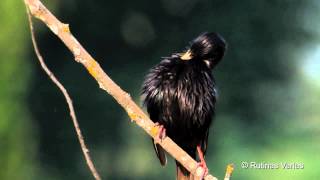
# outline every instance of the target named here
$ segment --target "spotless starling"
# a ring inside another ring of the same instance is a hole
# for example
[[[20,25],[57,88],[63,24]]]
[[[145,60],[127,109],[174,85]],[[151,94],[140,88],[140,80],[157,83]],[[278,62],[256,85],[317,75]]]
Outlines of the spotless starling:
[[[150,70],[146,77],[142,87],[142,92],[143,100],[151,119],[161,130],[157,137],[163,138],[167,135],[193,158],[196,159],[197,155],[200,161],[199,165],[205,169],[203,177],[208,173],[208,169],[204,160],[204,156],[207,149],[209,129],[215,110],[217,95],[216,84],[212,72],[216,65],[220,62],[224,55],[226,48],[226,43],[223,37],[216,33],[203,33],[191,42],[187,50],[183,53],[177,53],[173,54],[169,57],[165,57],[162,61]],[[177,180],[190,179],[194,178],[180,163],[176,161],[177,171]],[[159,145],[154,143],[154,148],[162,166],[166,164],[166,157],[164,149]]]

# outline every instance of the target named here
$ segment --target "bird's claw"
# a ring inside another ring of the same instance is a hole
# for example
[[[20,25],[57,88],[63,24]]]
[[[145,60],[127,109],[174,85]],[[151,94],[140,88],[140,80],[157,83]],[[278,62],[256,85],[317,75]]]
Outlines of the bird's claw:
[[[161,141],[166,137],[166,130],[163,125],[162,125],[157,122],[156,121],[155,126],[158,127],[158,131],[156,137],[158,139]]]
[[[208,168],[205,162],[204,161],[200,161],[202,162],[197,163],[197,167],[201,167],[203,170],[201,176],[200,174],[201,179],[200,177],[201,180],[204,179],[205,176],[208,175]]]

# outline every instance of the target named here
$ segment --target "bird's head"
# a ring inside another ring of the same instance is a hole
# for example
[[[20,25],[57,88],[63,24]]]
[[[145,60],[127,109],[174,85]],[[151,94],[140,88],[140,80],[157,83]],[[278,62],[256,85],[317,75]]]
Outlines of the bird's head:
[[[223,57],[227,46],[226,42],[223,37],[216,33],[207,33],[207,32],[200,35],[195,39],[191,42],[191,44],[190,48],[186,52],[181,55],[181,60],[189,60],[193,59],[199,61],[204,61],[208,67],[212,69],[217,64],[218,64]]]

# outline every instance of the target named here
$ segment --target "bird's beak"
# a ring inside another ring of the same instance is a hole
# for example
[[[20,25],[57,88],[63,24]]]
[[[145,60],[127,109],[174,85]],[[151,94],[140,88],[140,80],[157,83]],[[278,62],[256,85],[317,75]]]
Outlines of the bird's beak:
[[[192,54],[190,50],[188,50],[188,51],[183,54],[182,54],[180,58],[182,59],[180,60],[188,60],[192,59]]]

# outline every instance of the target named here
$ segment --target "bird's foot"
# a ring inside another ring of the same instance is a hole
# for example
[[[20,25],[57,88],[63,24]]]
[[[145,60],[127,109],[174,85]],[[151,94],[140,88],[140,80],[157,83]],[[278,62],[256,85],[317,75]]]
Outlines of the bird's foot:
[[[202,178],[200,178],[201,180],[204,179],[205,176],[208,175],[208,169],[206,164],[203,160],[203,163],[202,161],[198,163],[197,166],[197,170],[199,166],[200,167],[201,167],[203,171],[199,171],[199,175],[198,173],[197,175]]]
[[[158,129],[156,136],[157,139],[161,141],[166,137],[166,130],[163,125],[162,125],[157,122],[155,123],[155,127],[159,128]]]
[[[208,168],[204,159],[204,155],[201,149],[201,147],[199,144],[197,147],[198,154],[200,161],[198,164],[198,167],[202,167],[203,169],[203,171],[200,177],[201,177],[202,180],[208,173]]]

